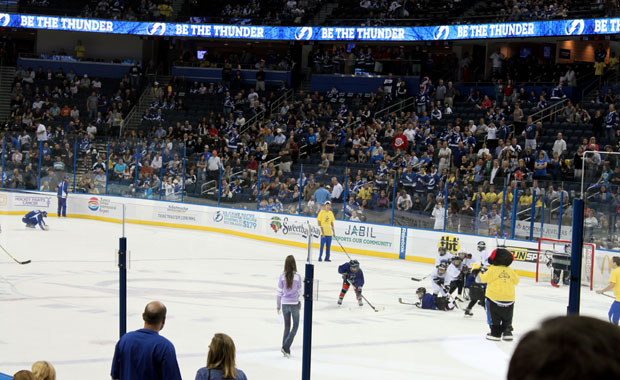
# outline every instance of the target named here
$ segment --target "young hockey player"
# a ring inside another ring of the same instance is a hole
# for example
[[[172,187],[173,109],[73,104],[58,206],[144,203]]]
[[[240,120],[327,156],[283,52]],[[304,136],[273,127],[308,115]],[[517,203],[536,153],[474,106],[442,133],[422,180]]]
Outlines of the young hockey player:
[[[463,258],[459,255],[455,255],[452,259],[450,264],[447,269],[444,281],[444,285],[448,290],[449,294],[453,294],[454,290],[458,289],[458,295],[462,295],[463,288],[464,284],[463,265]]]
[[[480,256],[480,260],[482,267],[486,268],[490,265],[488,261],[489,255],[489,254],[486,248],[486,243],[483,241],[479,241],[477,244],[477,248],[479,252]]]
[[[444,289],[444,283],[448,266],[447,263],[440,263],[436,268],[431,275],[432,286],[433,294],[436,295],[447,296],[447,295]]]
[[[360,267],[358,260],[352,260],[339,266],[338,271],[342,276],[343,280],[342,290],[341,290],[338,301],[338,305],[341,305],[344,297],[348,290],[351,284],[353,284],[357,300],[359,306],[363,306],[362,297],[362,288],[364,284],[364,277],[362,269]]]
[[[486,337],[490,340],[498,341],[503,338],[506,342],[513,340],[512,329],[513,331],[512,322],[514,309],[515,295],[515,288],[519,281],[519,276],[513,269],[509,267],[514,258],[510,252],[504,248],[497,248],[491,255],[489,259],[491,264],[487,271],[481,274],[480,278],[481,282],[487,284],[486,295],[486,304],[488,320],[491,332]]]
[[[436,267],[443,262],[448,262],[452,259],[453,255],[452,254],[447,252],[446,248],[442,246],[443,247],[439,247],[438,252],[438,254],[436,258],[435,265]]]
[[[426,292],[426,288],[421,287],[416,290],[416,294],[420,300],[414,305],[420,308],[424,309],[437,310],[436,303],[436,295],[432,294]]]
[[[560,279],[564,285],[569,285],[570,281],[570,258],[571,252],[570,243],[565,245],[560,245],[557,253],[553,254],[553,258],[546,264],[552,267],[553,271],[553,275],[551,281],[552,286],[556,287],[560,287]]]
[[[43,230],[47,230],[47,227],[43,219],[45,217],[47,217],[47,212],[43,211],[35,210],[37,211],[32,211],[28,213],[22,218],[22,222],[26,223],[26,227],[32,228],[36,228],[37,224]]]
[[[481,264],[473,264],[472,271],[467,277],[466,284],[466,289],[468,290],[469,302],[465,310],[465,317],[469,317],[473,316],[472,309],[476,304],[476,303],[480,304],[485,309],[485,294],[486,286],[480,282]]]

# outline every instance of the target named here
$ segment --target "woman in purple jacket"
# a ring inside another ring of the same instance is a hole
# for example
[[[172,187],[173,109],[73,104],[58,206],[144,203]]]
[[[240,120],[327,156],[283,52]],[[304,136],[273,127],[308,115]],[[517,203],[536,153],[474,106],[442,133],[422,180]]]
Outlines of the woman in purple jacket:
[[[285,259],[284,271],[279,277],[277,293],[277,310],[279,314],[282,309],[285,324],[284,329],[283,341],[281,351],[285,357],[290,358],[290,348],[298,329],[299,324],[301,287],[302,281],[301,276],[297,273],[296,262],[294,256],[290,255]],[[293,325],[291,329],[291,318],[292,316]]]

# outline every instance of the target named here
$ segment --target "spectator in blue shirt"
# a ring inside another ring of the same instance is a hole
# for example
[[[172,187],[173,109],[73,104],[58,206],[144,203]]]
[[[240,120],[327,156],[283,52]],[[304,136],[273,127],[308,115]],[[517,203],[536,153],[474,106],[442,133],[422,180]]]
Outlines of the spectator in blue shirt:
[[[160,302],[155,301],[148,303],[143,314],[144,328],[125,334],[116,345],[111,372],[112,379],[123,380],[154,379],[180,380],[181,376],[174,346],[169,340],[159,335],[165,324],[166,318],[166,307]]]
[[[331,193],[325,188],[325,184],[321,183],[319,189],[318,189],[314,192],[313,196],[315,200],[318,205],[322,205],[331,198]]]
[[[546,179],[547,175],[547,169],[548,161],[545,157],[544,153],[542,151],[538,153],[538,158],[535,162],[535,167],[534,178],[541,179]]]

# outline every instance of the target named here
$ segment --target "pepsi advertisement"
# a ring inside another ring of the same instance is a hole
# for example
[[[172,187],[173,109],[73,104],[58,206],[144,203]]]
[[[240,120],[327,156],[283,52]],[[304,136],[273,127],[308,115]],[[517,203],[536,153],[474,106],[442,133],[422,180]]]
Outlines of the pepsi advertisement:
[[[612,34],[620,32],[620,18],[598,19],[584,19],[486,24],[458,25],[448,25],[420,27],[296,27],[252,26],[147,22],[134,22],[16,14],[0,13],[0,27],[44,29],[68,31],[91,32],[148,36],[193,37],[235,39],[270,40],[343,41],[426,41],[537,37],[560,37],[585,35]]]

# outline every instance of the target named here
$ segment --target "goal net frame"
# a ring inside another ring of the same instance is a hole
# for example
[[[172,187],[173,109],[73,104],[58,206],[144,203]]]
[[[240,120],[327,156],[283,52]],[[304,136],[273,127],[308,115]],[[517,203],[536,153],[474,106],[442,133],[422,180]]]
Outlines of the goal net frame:
[[[540,238],[538,241],[538,247],[536,263],[536,282],[544,282],[547,278],[546,269],[552,272],[554,270],[547,267],[547,262],[552,259],[553,253],[559,252],[559,245],[572,245],[572,241],[546,238]],[[582,285],[588,286],[591,291],[594,287],[594,275],[596,248],[595,244],[583,242],[581,281]],[[549,244],[553,245],[550,250],[544,245]],[[548,276],[552,279],[552,273]],[[570,254],[570,252],[565,253]]]

